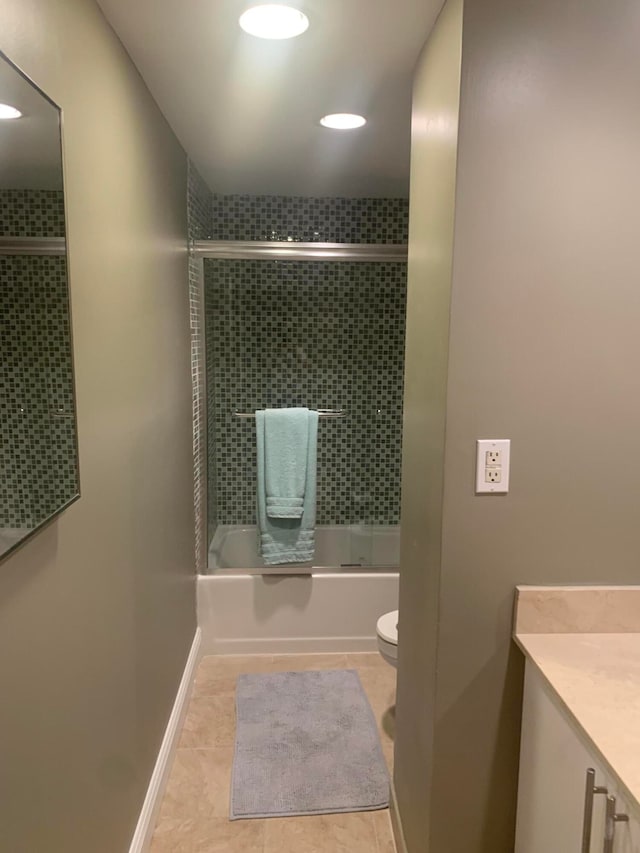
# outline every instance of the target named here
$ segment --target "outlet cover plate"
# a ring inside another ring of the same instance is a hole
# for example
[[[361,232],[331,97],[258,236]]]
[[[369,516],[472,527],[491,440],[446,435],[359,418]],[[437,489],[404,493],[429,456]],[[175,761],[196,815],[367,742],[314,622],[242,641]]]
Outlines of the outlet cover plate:
[[[477,441],[476,468],[476,494],[505,494],[509,491],[510,445],[510,439],[483,439]],[[497,466],[492,462],[488,469],[494,472],[496,467],[500,467],[500,482],[492,482],[488,479],[487,468],[487,453],[499,451],[500,466]]]

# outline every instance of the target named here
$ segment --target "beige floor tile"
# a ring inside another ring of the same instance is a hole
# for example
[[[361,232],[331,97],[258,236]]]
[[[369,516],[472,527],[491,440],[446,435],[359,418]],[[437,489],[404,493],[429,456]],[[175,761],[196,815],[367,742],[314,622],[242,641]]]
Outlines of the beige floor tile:
[[[382,714],[378,721],[379,730],[383,741],[386,739],[392,742],[395,740],[396,718],[395,706],[389,706]]]
[[[236,677],[241,674],[268,672],[272,670],[272,655],[239,656],[231,655],[219,655],[217,656],[206,656],[201,659],[196,675],[195,683],[208,678],[215,678],[215,679]]]
[[[194,682],[192,690],[192,697],[198,697],[230,692],[235,692],[238,675],[218,677],[213,669],[208,671],[199,672]]]
[[[371,811],[358,813],[337,814],[292,818],[271,819],[266,822],[264,853],[374,853],[377,843],[374,823]]]
[[[373,813],[377,842],[377,849],[378,853],[396,853],[396,849],[392,829],[389,810],[385,809]]]
[[[235,689],[215,694],[207,695],[196,694],[191,697],[179,743],[179,748],[209,748],[233,746],[235,741]]]
[[[228,817],[231,770],[234,750],[230,747],[212,749],[178,749],[175,755],[161,808],[161,818],[169,818],[192,819],[202,817]]]
[[[202,658],[195,676],[194,687],[195,692],[203,692],[211,687],[216,690],[223,686],[225,680],[234,682],[239,674],[266,673],[276,671],[298,671],[355,668],[358,664],[348,662],[348,654],[335,654],[266,655],[248,656],[207,656]]]
[[[373,711],[382,740],[393,740],[395,736],[395,681],[389,678],[386,672],[374,668],[363,668],[358,671],[364,689]]]
[[[347,656],[343,654],[308,654],[306,655],[275,655],[272,659],[272,670],[277,671],[303,671],[337,669],[347,669]]]
[[[376,707],[382,711],[395,706],[396,692],[395,680],[389,678],[387,673],[381,669],[371,667],[369,668],[361,668],[357,670],[361,683],[371,703],[376,703]]]
[[[388,770],[391,778],[393,776],[394,758],[394,745],[393,741],[381,739],[383,753]]]
[[[362,653],[349,653],[346,655],[347,659],[347,663],[350,668],[369,667],[387,667],[392,670],[393,669],[382,657],[378,652],[366,652]]]
[[[224,818],[206,818],[182,820],[177,818],[165,818],[160,820],[153,837],[149,853],[264,853],[265,822],[260,820],[230,822]]]
[[[361,680],[366,689],[369,685],[378,688],[383,688],[390,691],[395,694],[396,682],[396,671],[390,666],[382,667],[362,666],[357,668]]]
[[[178,751],[176,755],[151,849],[152,853],[272,853],[387,853],[396,853],[388,824],[388,811],[235,822],[227,821],[235,732],[235,696],[237,676],[241,674],[353,668],[357,670],[377,720],[385,759],[391,773],[393,766],[393,740],[395,725],[395,671],[377,656],[365,653],[344,655],[210,656],[203,658],[198,669]]]

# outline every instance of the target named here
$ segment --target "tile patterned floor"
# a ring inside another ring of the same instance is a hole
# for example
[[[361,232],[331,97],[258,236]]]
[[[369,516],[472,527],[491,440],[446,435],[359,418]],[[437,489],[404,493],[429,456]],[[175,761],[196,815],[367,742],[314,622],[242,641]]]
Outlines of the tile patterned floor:
[[[245,673],[351,668],[357,670],[378,722],[385,757],[391,773],[393,758],[395,672],[379,654],[353,654],[204,657],[198,667],[191,699],[151,846],[151,853],[395,853],[388,811],[368,812],[260,820],[228,821],[229,793],[235,731],[235,681],[238,674]]]

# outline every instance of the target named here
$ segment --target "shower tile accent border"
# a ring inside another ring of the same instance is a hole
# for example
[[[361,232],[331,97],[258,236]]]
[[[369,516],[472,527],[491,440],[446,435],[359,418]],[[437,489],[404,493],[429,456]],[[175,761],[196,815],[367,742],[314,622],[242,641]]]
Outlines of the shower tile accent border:
[[[355,243],[407,243],[409,210],[407,198],[313,198],[258,195],[212,195],[210,238],[217,240],[244,240]]]
[[[188,159],[188,228],[190,240],[202,240],[211,238],[212,206],[212,193],[192,162]]]
[[[192,388],[194,501],[195,533],[194,547],[196,571],[203,571],[206,567],[209,536],[207,532],[208,518],[215,519],[215,489],[207,484],[206,387],[205,364],[203,272],[202,260],[190,254],[188,264],[188,277],[191,341],[191,366]],[[208,237],[211,214],[211,193],[189,158],[187,164],[187,216],[189,241]],[[209,498],[212,502],[209,513],[206,506]]]

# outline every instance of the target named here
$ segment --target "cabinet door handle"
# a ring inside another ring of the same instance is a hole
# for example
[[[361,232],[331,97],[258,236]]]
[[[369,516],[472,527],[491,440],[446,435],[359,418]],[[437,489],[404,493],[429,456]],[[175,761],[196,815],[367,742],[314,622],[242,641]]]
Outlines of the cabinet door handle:
[[[616,822],[629,822],[629,815],[622,813],[616,813],[616,798],[608,795],[606,805],[606,812],[605,835],[603,853],[613,853]]]
[[[581,853],[590,853],[591,843],[591,835],[593,815],[593,804],[594,796],[598,794],[607,794],[608,792],[606,787],[595,785],[595,769],[589,768],[586,772],[586,779],[584,805],[582,842]],[[610,853],[605,849],[604,853]]]

